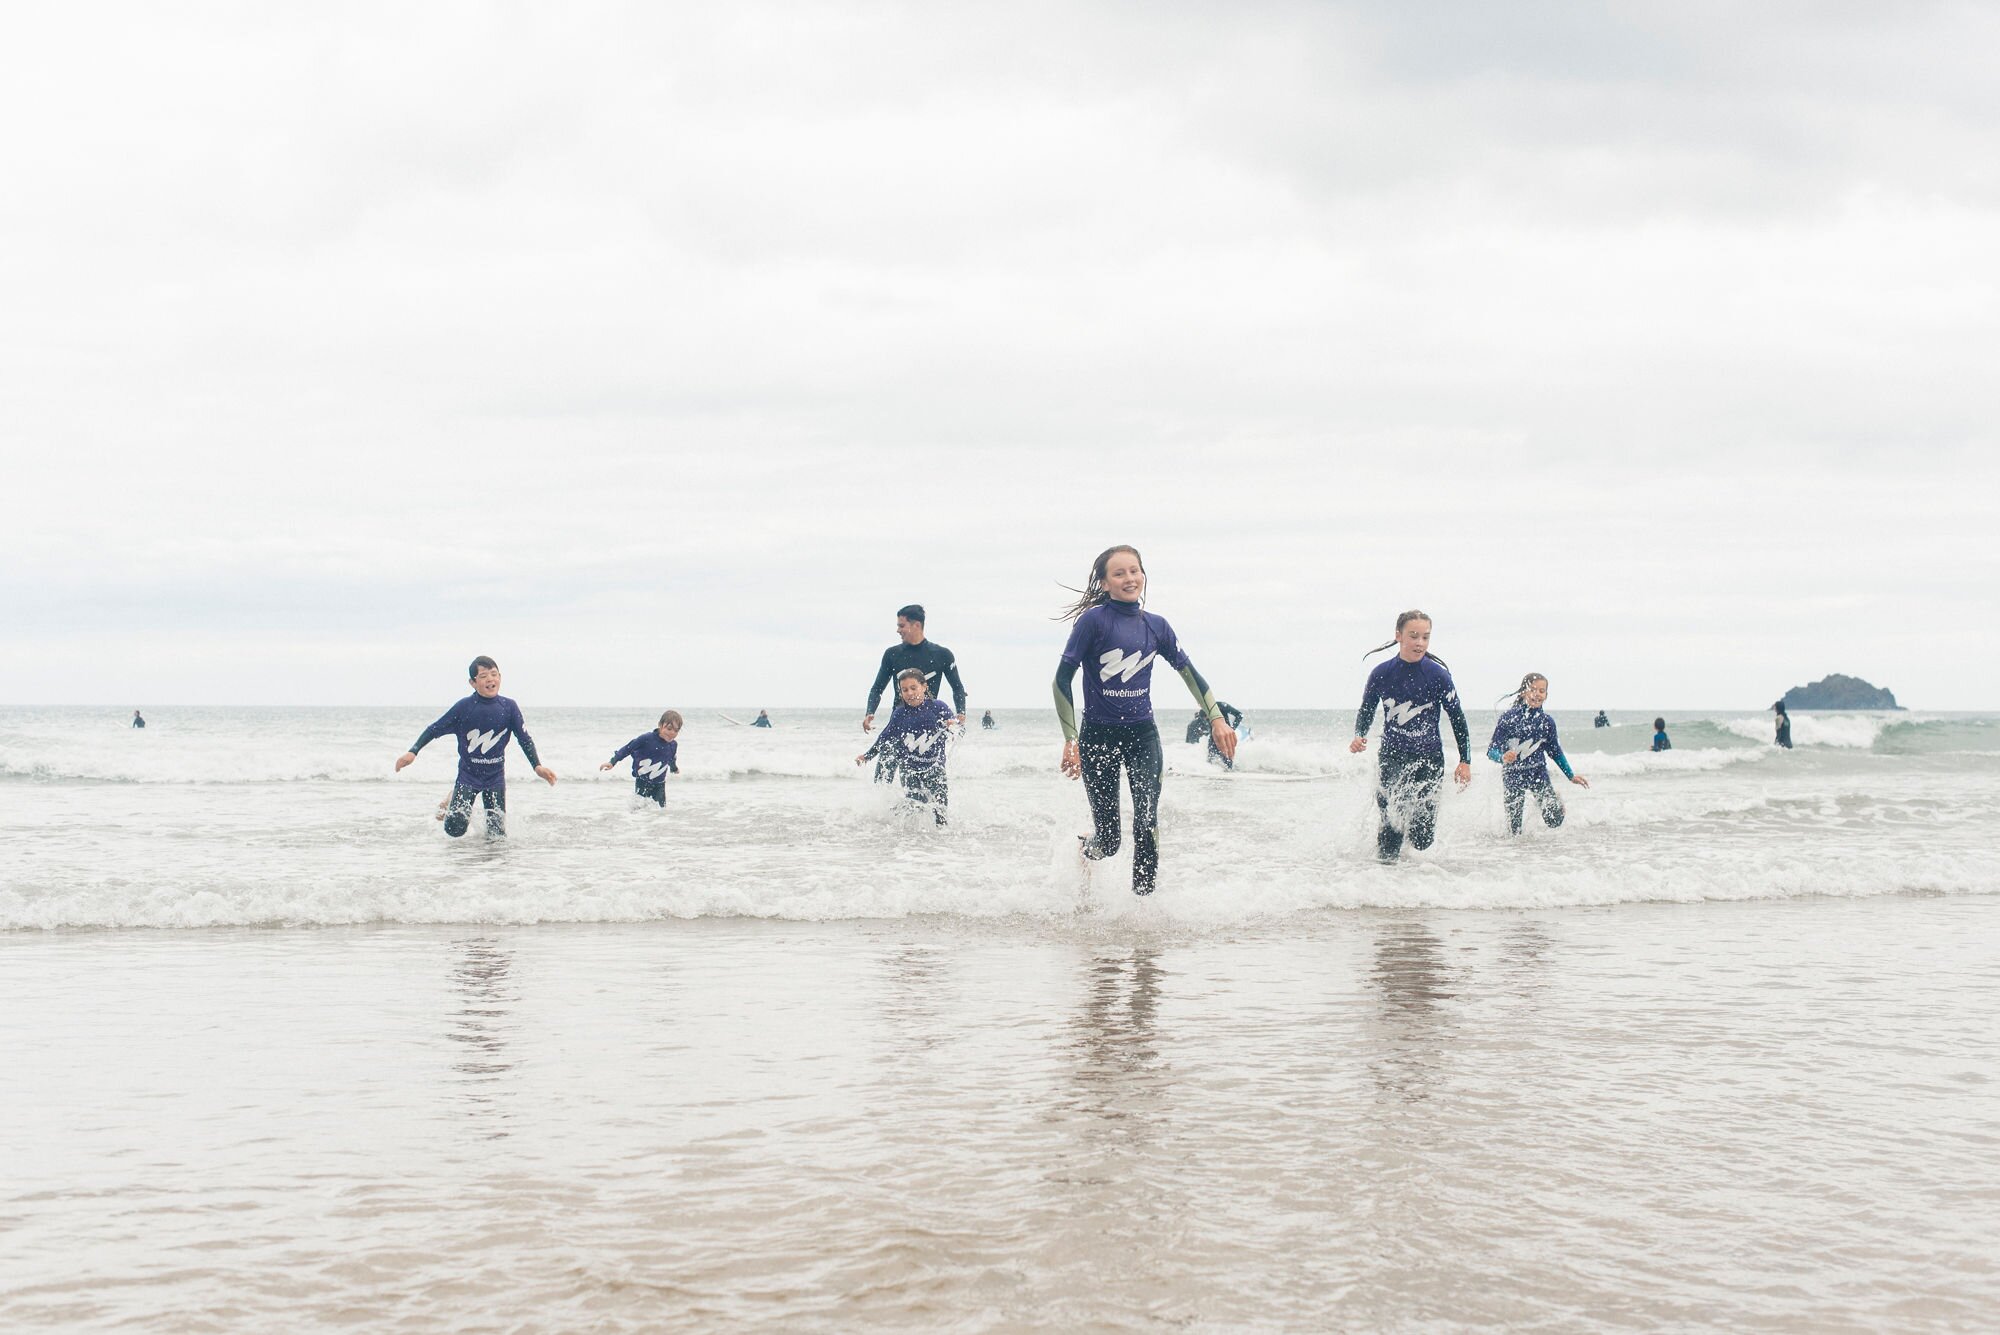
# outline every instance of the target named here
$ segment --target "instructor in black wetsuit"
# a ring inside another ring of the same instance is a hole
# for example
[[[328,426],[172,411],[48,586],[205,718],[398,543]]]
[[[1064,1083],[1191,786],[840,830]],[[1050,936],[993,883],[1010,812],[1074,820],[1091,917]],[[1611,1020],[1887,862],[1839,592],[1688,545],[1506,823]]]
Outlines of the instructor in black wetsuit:
[[[872,731],[877,708],[887,685],[896,674],[908,668],[921,671],[932,698],[942,698],[942,683],[950,684],[956,723],[964,725],[966,710],[966,693],[950,650],[925,638],[925,611],[921,605],[911,604],[898,609],[895,625],[901,641],[885,650],[876,676],[870,689],[862,725],[864,732]]]

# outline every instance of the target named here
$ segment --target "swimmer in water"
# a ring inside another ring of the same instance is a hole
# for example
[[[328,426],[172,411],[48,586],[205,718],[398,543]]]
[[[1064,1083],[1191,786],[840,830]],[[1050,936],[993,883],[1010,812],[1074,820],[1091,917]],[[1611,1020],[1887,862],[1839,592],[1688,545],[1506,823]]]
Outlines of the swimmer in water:
[[[1525,675],[1512,698],[1512,706],[1499,717],[1487,755],[1489,759],[1502,764],[1504,800],[1512,834],[1520,834],[1526,802],[1532,797],[1545,826],[1552,828],[1562,825],[1565,815],[1564,805],[1552,785],[1546,762],[1551,758],[1572,783],[1588,788],[1588,780],[1574,773],[1558,739],[1555,721],[1543,709],[1548,691],[1547,678],[1537,672]]]
[[[1163,766],[1162,748],[1149,699],[1153,661],[1163,659],[1179,674],[1209,722],[1214,744],[1225,758],[1233,761],[1237,735],[1222,715],[1213,691],[1195,668],[1166,619],[1142,608],[1148,578],[1136,548],[1120,545],[1098,554],[1085,587],[1062,617],[1075,623],[1058,664],[1054,684],[1055,705],[1065,740],[1060,768],[1067,777],[1083,779],[1095,830],[1081,850],[1087,860],[1098,860],[1117,852],[1122,842],[1118,793],[1121,769],[1130,788],[1133,816],[1133,892],[1150,895],[1157,884],[1158,812]],[[1072,684],[1080,667],[1083,671],[1084,710],[1080,728]]]
[[[622,759],[631,758],[636,795],[663,807],[665,803],[665,780],[667,773],[678,774],[677,757],[677,736],[683,725],[683,718],[677,711],[667,710],[661,716],[655,729],[637,736],[616,751],[608,761],[600,765],[600,771],[612,770]]]
[[[1398,861],[1406,837],[1416,849],[1427,849],[1434,840],[1438,798],[1444,772],[1440,713],[1451,722],[1459,759],[1453,778],[1461,791],[1470,783],[1469,728],[1448,667],[1428,652],[1433,622],[1423,611],[1410,610],[1398,616],[1395,638],[1369,653],[1395,647],[1397,656],[1377,666],[1368,677],[1349,750],[1358,754],[1367,749],[1367,734],[1379,703],[1384,717],[1376,796],[1379,814],[1378,857],[1384,863]]]

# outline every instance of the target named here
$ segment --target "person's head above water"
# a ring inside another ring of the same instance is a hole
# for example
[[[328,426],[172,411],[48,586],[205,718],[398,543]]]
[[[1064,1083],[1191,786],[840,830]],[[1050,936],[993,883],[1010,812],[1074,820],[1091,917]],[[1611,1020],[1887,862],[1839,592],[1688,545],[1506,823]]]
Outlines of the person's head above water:
[[[910,668],[899,672],[896,677],[896,688],[898,696],[905,705],[913,707],[922,703],[928,694],[928,687],[923,673],[920,669]]]
[[[897,632],[903,643],[914,646],[924,641],[926,614],[922,605],[912,603],[898,609],[896,623]]]
[[[496,695],[501,685],[501,674],[496,662],[492,658],[482,655],[471,661],[468,671],[469,680],[475,692],[482,697],[490,698]]]
[[[673,740],[683,726],[683,716],[677,711],[669,709],[661,714],[656,730],[662,740]]]
[[[1524,675],[1519,685],[1510,697],[1514,702],[1532,709],[1542,707],[1548,693],[1548,680],[1543,674],[1531,672]]]
[[[1654,726],[1657,732],[1664,732],[1666,727],[1666,723],[1663,717],[1659,717],[1654,720]]]
[[[1411,609],[1398,615],[1394,639],[1366,652],[1363,659],[1390,648],[1397,648],[1400,659],[1415,664],[1428,656],[1444,667],[1444,662],[1429,652],[1432,625],[1431,618],[1421,610]]]
[[[1059,619],[1073,620],[1092,608],[1111,602],[1140,605],[1144,601],[1147,579],[1142,557],[1136,548],[1129,545],[1117,545],[1103,551],[1095,558],[1085,589],[1071,591],[1079,593],[1078,599],[1063,611]]]

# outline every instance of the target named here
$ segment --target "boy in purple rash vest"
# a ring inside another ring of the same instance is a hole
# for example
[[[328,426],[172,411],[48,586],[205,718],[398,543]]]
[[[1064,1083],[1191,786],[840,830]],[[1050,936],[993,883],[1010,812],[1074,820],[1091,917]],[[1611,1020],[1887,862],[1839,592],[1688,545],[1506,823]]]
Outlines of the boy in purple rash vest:
[[[678,774],[677,757],[677,736],[683,725],[683,718],[677,711],[667,710],[661,716],[656,729],[639,735],[624,745],[606,762],[600,765],[600,771],[608,771],[627,758],[631,759],[636,795],[665,807],[665,776],[669,773]]]
[[[509,738],[517,738],[535,773],[552,786],[558,781],[555,772],[540,763],[531,736],[526,732],[520,708],[514,701],[498,694],[502,676],[494,660],[482,655],[471,662],[468,674],[474,693],[459,701],[424,731],[410,749],[394,762],[398,772],[414,762],[419,751],[428,743],[447,734],[456,736],[460,763],[445,817],[445,833],[455,838],[466,833],[475,799],[484,805],[488,837],[505,835],[505,750]]]

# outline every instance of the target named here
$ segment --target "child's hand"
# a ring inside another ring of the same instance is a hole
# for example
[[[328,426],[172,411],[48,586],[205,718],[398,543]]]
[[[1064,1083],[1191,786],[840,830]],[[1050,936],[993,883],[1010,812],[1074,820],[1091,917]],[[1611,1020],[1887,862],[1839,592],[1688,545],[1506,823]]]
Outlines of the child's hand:
[[[865,754],[861,755],[856,755],[854,763],[858,766],[864,764],[867,758]]]
[[[399,772],[415,761],[416,757],[413,752],[406,752],[395,761],[394,770]]]
[[[1503,763],[1508,764],[1514,763],[1518,759],[1519,751],[1511,750],[1503,754],[1502,759]]]
[[[1461,762],[1456,767],[1454,773],[1454,779],[1458,789],[1463,790],[1468,787],[1472,779],[1472,771],[1469,763]]]
[[[1588,780],[1580,775],[1573,775],[1571,781],[1575,784],[1587,788],[1590,786]]]
[[[535,774],[551,786],[556,785],[557,777],[554,771],[545,765],[537,765],[534,770]]]
[[[601,763],[599,767],[600,771],[607,771],[613,769],[613,764],[609,762]]]
[[[1237,748],[1237,735],[1227,722],[1218,718],[1211,724],[1211,736],[1219,752],[1226,759],[1233,762]]]
[[[1349,745],[1349,749],[1351,753],[1358,754],[1366,750],[1368,740],[1364,737],[1355,737]]]

